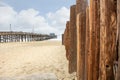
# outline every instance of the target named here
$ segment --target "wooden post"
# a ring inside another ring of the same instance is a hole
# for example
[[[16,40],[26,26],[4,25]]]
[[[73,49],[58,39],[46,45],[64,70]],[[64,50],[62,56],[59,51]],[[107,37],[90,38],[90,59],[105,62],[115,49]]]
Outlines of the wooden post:
[[[77,27],[76,25],[77,29],[77,34],[76,32],[77,36],[77,40],[76,38],[77,42],[76,40],[77,44],[77,79],[80,80],[85,80],[86,76],[86,72],[84,71],[86,71],[85,66],[85,44],[86,40],[85,42],[86,38],[85,40],[86,32],[86,14],[87,0],[76,0],[76,8],[77,22],[76,20]]]
[[[88,72],[89,74],[88,69],[89,67],[88,63],[89,61],[88,62],[89,51],[89,47],[90,41],[89,43],[90,39],[89,31],[90,33],[89,29],[90,31],[89,24],[89,7],[87,7],[86,12],[86,38],[85,51],[85,80],[88,80]]]
[[[76,72],[77,64],[77,54],[76,49],[77,51],[76,46],[76,5],[72,5],[74,6],[71,6],[70,11],[70,41],[71,45],[70,43],[70,49],[69,62],[69,73],[71,73]]]
[[[32,36],[32,42],[33,40],[33,34]]]
[[[35,35],[33,35],[33,41],[35,41]]]
[[[120,80],[120,0],[117,0],[117,22],[118,34],[118,44],[119,42],[118,49],[118,69],[117,73],[116,80]]]
[[[13,35],[11,33],[11,37],[10,38],[12,43],[13,41]]]
[[[3,35],[1,35],[1,42],[3,42]]]
[[[85,78],[85,37],[86,33],[85,35],[86,31],[86,17],[85,12],[81,12],[81,13],[77,15],[77,79],[80,80],[84,80]]]
[[[7,41],[7,35],[4,36],[5,40],[5,44]]]
[[[13,38],[12,36],[13,39],[13,42],[15,42],[15,34],[13,34]]]
[[[18,34],[16,34],[16,42],[18,42],[19,36],[18,38]]]
[[[30,43],[31,41],[31,35],[29,33]]]
[[[8,42],[8,33],[6,36],[6,42]]]
[[[1,42],[3,42],[3,35],[1,35]]]
[[[117,28],[116,25],[116,14],[115,10],[116,8],[114,6],[114,2],[111,1],[113,0],[100,0],[100,22],[101,20],[100,25],[100,76],[99,80],[114,80],[113,67],[113,62],[115,58],[116,44],[116,31],[117,33],[116,28]]]
[[[6,35],[3,35],[3,42],[5,42],[5,37],[4,36]]]
[[[12,39],[13,37],[13,42],[15,42],[15,34],[13,34]]]
[[[9,43],[10,39],[10,38],[9,33],[7,37],[9,39],[7,40]]]
[[[0,44],[1,42],[1,34],[0,36]]]
[[[62,45],[64,45],[64,34],[62,34]]]
[[[23,35],[21,35],[21,42],[23,42]]]
[[[99,76],[99,56],[100,52],[99,54],[100,50],[100,14],[99,10],[100,12],[99,4],[100,6],[99,1],[101,0],[90,0],[89,16],[89,28],[90,26],[89,30],[90,28],[89,33],[89,38],[90,36],[89,42],[90,40],[89,49],[88,64],[89,65],[88,70],[88,80],[98,80]]]
[[[4,35],[2,35],[2,42],[4,42]]]
[[[7,42],[7,35],[5,35],[5,42]]]
[[[65,41],[66,51],[66,57],[69,61],[70,59],[69,55],[70,57],[70,22],[68,20],[66,24],[65,37],[64,36],[65,40],[63,41]]]
[[[24,35],[25,41],[26,42],[27,42],[27,38],[26,34]]]
[[[14,33],[13,38],[13,42],[16,42],[15,38],[16,39],[15,34]]]
[[[7,35],[5,35],[5,44],[7,41]]]
[[[3,36],[2,39],[3,37],[3,42],[5,42],[4,39],[4,34]]]
[[[20,41],[21,38],[20,33],[19,35],[19,43],[21,40]]]

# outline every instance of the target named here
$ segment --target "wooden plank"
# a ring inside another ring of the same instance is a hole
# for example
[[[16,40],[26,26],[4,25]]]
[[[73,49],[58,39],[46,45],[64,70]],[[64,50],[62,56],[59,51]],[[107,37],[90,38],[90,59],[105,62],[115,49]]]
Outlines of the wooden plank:
[[[76,0],[76,9],[77,21],[76,22],[77,26],[76,24],[77,30],[77,42],[76,40],[77,44],[77,79],[79,80],[83,80],[87,77],[86,76],[85,74],[86,74],[85,70],[86,72],[85,67],[85,44],[86,40],[85,42],[86,30],[85,32],[86,28],[86,8],[88,5],[87,4],[87,0]]]
[[[76,72],[77,66],[77,58],[76,45],[76,5],[72,5],[70,9],[70,44],[71,42],[70,46],[70,50],[69,61],[69,73],[71,73]]]
[[[101,20],[100,25],[100,78],[98,79],[103,80],[114,80],[113,66],[113,62],[115,57],[116,45],[116,13],[114,9],[117,9],[114,6],[114,2],[111,1],[113,0],[100,0],[100,22]]]
[[[66,51],[66,56],[67,60],[69,60],[70,52],[70,25],[69,21],[67,21],[66,26],[66,28],[64,34],[64,43]]]
[[[120,0],[117,0],[117,22],[118,34],[118,44],[119,42],[118,46],[119,44],[118,49],[118,68],[117,73],[116,80],[120,80]]]
[[[89,38],[90,36],[89,40],[90,42],[89,47],[90,45],[89,50],[88,65],[89,65],[88,70],[88,80],[98,80],[99,76],[99,56],[100,52],[99,54],[100,50],[100,14],[99,9],[100,11],[99,4],[100,6],[99,1],[101,0],[90,0],[90,6],[89,10],[90,8],[89,13],[89,25],[90,23],[89,28],[90,26],[89,30],[90,28],[89,33]]]
[[[80,80],[84,80],[85,78],[85,42],[86,28],[86,17],[85,12],[81,12],[81,13],[77,15],[77,79]]]
[[[85,80],[88,80],[88,70],[89,66],[88,63],[89,61],[88,62],[89,52],[89,42],[90,44],[89,40],[90,42],[89,30],[90,30],[89,27],[89,7],[87,7],[86,10],[86,38],[85,51]]]

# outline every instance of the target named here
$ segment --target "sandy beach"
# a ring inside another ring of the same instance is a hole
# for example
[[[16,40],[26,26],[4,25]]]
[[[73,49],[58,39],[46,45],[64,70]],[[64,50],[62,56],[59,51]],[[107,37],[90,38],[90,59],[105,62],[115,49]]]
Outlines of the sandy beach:
[[[60,41],[56,41],[52,40],[53,41],[42,41],[34,42],[12,43],[0,43],[0,73],[0,77],[13,77],[24,76],[34,74],[48,73],[52,73],[56,75],[58,80],[74,80],[75,76],[75,72],[74,74],[69,74],[68,71],[68,61],[66,59],[65,54],[65,50],[64,46],[62,46]]]

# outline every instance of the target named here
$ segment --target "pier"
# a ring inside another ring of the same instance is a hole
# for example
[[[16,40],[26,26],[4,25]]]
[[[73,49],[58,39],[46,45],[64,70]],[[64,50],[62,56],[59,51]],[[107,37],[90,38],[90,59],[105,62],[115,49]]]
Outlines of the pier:
[[[53,36],[45,34],[32,33],[28,32],[15,32],[9,31],[7,32],[0,32],[0,43],[14,42],[24,42],[37,41],[48,40],[49,39],[56,38],[56,36]]]

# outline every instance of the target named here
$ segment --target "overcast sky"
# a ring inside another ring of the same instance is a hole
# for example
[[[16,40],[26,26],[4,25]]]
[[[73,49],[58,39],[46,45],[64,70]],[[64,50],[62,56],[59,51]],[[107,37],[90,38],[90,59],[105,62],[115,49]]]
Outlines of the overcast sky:
[[[57,34],[62,34],[65,28],[66,21],[69,20],[69,14],[70,16],[69,10],[70,6],[74,4],[75,4],[75,0],[0,0],[0,31],[9,31],[10,29],[10,23],[12,26],[12,30],[15,31],[19,31],[32,32],[34,26],[34,32],[41,33],[48,33],[46,34],[53,32]]]

